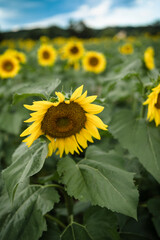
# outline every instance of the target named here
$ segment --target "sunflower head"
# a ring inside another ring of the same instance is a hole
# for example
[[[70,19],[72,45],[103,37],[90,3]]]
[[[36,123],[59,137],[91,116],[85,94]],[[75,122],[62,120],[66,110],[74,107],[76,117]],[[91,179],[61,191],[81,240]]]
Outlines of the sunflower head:
[[[99,117],[94,114],[100,113],[103,109],[103,107],[92,103],[96,98],[98,96],[93,96],[87,97],[87,90],[82,95],[83,85],[74,91],[70,98],[66,100],[64,95],[60,92],[56,92],[57,97],[57,101],[53,103],[48,101],[39,101],[33,102],[33,105],[23,105],[28,109],[35,112],[30,114],[32,116],[25,122],[33,122],[21,135],[21,137],[29,135],[24,141],[30,147],[32,144],[39,136],[44,135],[50,140],[48,147],[48,156],[51,156],[54,151],[62,157],[64,152],[67,154],[76,152],[79,154],[82,149],[87,147],[87,141],[93,142],[92,136],[93,137],[100,140],[100,136],[97,128],[107,130],[107,125],[105,125]]]
[[[40,40],[42,43],[46,43],[49,42],[50,39],[46,36],[42,36],[41,35]]]
[[[107,62],[104,55],[101,53],[93,51],[89,51],[89,53],[88,51],[83,59],[83,68],[87,71],[93,72],[98,74],[99,73],[103,72],[105,70]]]
[[[82,43],[80,42],[76,42],[70,41],[62,48],[62,52],[61,50],[64,59],[67,59],[72,62],[76,61],[82,58],[84,54],[84,48]]]
[[[22,52],[16,51],[18,50],[11,49],[7,49],[4,54],[5,54],[15,57],[19,62],[20,63],[24,63],[22,64],[26,63],[26,55]]]
[[[0,57],[0,77],[3,78],[11,78],[15,77],[20,69],[19,63],[17,59],[13,56],[8,55],[10,54],[5,54]]]
[[[56,51],[51,45],[43,44],[38,50],[38,61],[41,66],[52,66],[55,62],[57,53],[56,55]]]
[[[17,55],[15,56],[20,63],[25,64],[26,62],[26,55],[22,52],[17,52]]]
[[[132,54],[134,50],[132,44],[128,43],[125,44],[119,48],[120,53],[126,55]]]
[[[152,47],[148,47],[144,53],[144,61],[145,65],[147,68],[147,69],[151,70],[155,68],[154,59],[154,49]]]
[[[153,88],[151,93],[149,95],[147,100],[143,103],[144,105],[148,104],[148,108],[147,119],[149,119],[149,121],[150,121],[154,120],[156,124],[157,127],[160,123],[160,83],[157,87]]]

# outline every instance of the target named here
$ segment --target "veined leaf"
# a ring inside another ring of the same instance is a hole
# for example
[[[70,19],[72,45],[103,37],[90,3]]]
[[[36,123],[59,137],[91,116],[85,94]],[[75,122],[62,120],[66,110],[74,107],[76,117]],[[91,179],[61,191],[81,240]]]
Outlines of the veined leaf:
[[[0,199],[1,203],[0,208],[0,239],[3,240],[11,240],[15,239],[22,240],[38,240],[42,233],[42,232],[46,230],[46,223],[45,219],[43,215],[52,209],[55,203],[59,202],[59,196],[57,192],[54,188],[48,187],[50,188],[38,186],[30,186],[19,192],[18,193],[12,206],[8,197],[7,199],[7,194]]]
[[[4,179],[7,189],[9,195],[11,199],[13,199],[17,186],[24,181],[24,180],[40,171],[43,166],[45,160],[48,152],[47,145],[45,142],[36,141],[30,148],[27,147],[25,143],[22,143],[16,150],[13,155],[12,162],[12,164],[2,172],[2,175]]]
[[[132,217],[136,218],[136,209],[138,198],[138,192],[133,182],[133,175],[135,174],[126,171],[121,167],[119,163],[122,159],[118,155],[111,153],[106,153],[97,148],[93,146],[87,149],[86,158],[82,160],[76,164],[71,158],[67,157],[59,161],[58,167],[58,171],[61,176],[61,181],[66,185],[66,189],[69,195],[74,197],[82,201],[90,201],[92,205],[98,205],[102,207],[106,207],[113,211],[119,212]]]
[[[83,240],[81,239],[86,240],[93,240],[93,239],[89,234],[85,226],[81,225],[77,223],[74,222],[69,225],[68,226],[65,230],[61,236],[61,240]]]
[[[120,240],[120,237],[117,231],[117,227],[118,225],[116,215],[107,209],[105,208],[95,207],[91,207],[85,212],[84,219],[84,223],[89,233],[92,237],[95,240]]]

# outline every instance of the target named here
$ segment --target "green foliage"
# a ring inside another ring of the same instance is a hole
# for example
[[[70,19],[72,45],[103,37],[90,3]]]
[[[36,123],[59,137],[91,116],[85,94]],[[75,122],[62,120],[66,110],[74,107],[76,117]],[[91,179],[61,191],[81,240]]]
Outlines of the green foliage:
[[[16,150],[13,155],[12,162],[12,164],[2,172],[3,175],[8,193],[11,199],[13,199],[17,186],[21,183],[23,183],[26,178],[28,178],[33,175],[40,171],[43,166],[45,160],[48,152],[47,144],[44,142],[36,141],[28,150],[28,148],[25,143],[22,143]]]
[[[118,224],[116,216],[111,212],[108,210],[104,208],[96,207],[92,207],[86,211],[84,217],[84,223],[88,231],[94,240],[120,240],[119,234],[117,232],[117,226]]]
[[[149,211],[152,215],[152,220],[154,225],[157,232],[157,234],[160,238],[160,227],[159,229],[160,223],[160,198],[158,197],[156,198],[150,199],[147,204]]]
[[[37,83],[28,83],[22,84],[18,90],[14,95],[13,99],[13,103],[15,104],[24,99],[28,97],[35,96],[37,96],[43,99],[49,99],[50,95],[53,93],[60,83],[60,80],[57,79],[56,81],[46,81],[38,82],[38,86]]]
[[[67,157],[59,161],[58,168],[58,172],[62,177],[62,183],[66,185],[66,188],[69,195],[74,197],[82,201],[90,201],[94,205],[98,205],[102,207],[107,207],[107,208],[136,218],[136,209],[138,198],[138,193],[133,183],[133,174],[126,171],[120,166],[119,161],[123,161],[119,157],[119,156],[113,153],[106,153],[102,151],[95,147],[91,147],[87,149],[85,160],[84,158],[76,164],[71,158]]]
[[[137,157],[138,157],[139,160],[148,171],[155,177],[158,182],[160,182],[160,157],[159,159],[160,152],[159,143],[158,139],[160,138],[160,133],[157,128],[154,127],[153,124],[148,124],[145,120],[136,118],[131,111],[127,110],[121,110],[121,111],[115,114],[113,118],[110,126],[110,130],[113,135],[117,138],[124,148],[128,149],[130,153]]]
[[[38,186],[33,186],[31,185],[17,193],[13,206],[11,203],[6,193],[0,199],[1,203],[0,208],[0,239],[5,240],[11,240],[15,239],[25,240],[23,239],[30,240],[34,240],[38,239],[42,234],[42,232],[46,230],[46,222],[44,216],[45,212],[46,213],[52,209],[55,203],[59,201],[59,197],[57,192],[54,188],[50,188]]]
[[[5,42],[0,47],[0,55],[4,52],[9,44],[14,43],[17,50],[24,51],[27,57],[27,62],[21,66],[20,72],[14,78],[6,79],[0,79],[0,217],[0,239],[5,240],[91,240],[158,240],[160,236],[159,199],[160,167],[160,150],[159,146],[160,132],[153,122],[149,123],[145,120],[148,107],[142,105],[153,88],[160,83],[159,40],[157,35],[153,40],[151,36],[145,37],[118,39],[107,38],[103,39],[91,39],[84,42],[85,50],[98,51],[103,53],[107,60],[107,68],[100,74],[83,71],[81,59],[79,63],[81,69],[77,70],[59,55],[60,49],[67,40],[60,38],[48,41],[57,49],[57,58],[54,66],[44,67],[38,64],[37,57],[37,51],[42,41],[37,41],[30,51],[22,49],[28,41],[23,41],[21,48],[18,41]],[[79,85],[84,85],[84,91],[88,90],[88,95],[98,95],[95,104],[104,106],[104,110],[99,116],[109,127],[109,131],[99,130],[101,137],[100,141],[93,138],[94,143],[88,143],[89,147],[79,154],[64,155],[62,159],[54,153],[51,157],[47,157],[49,140],[42,137],[34,142],[29,149],[23,142],[19,135],[28,125],[22,122],[31,112],[24,108],[23,104],[30,104],[34,101],[56,101],[55,91],[61,91],[68,97]],[[146,68],[143,59],[145,49],[151,45],[155,51],[155,68],[151,71]],[[134,49],[134,53],[130,55],[121,55],[118,48],[127,42],[132,42]],[[75,33],[74,24],[70,28],[70,33]],[[81,35],[92,30],[85,28]],[[42,31],[37,32],[33,30],[37,37]],[[108,31],[115,32],[114,28]]]
[[[24,115],[21,113],[15,112],[11,113],[5,110],[4,110],[0,116],[0,130],[6,131],[8,133],[16,135],[19,134],[21,128],[22,120],[24,119]]]
[[[68,226],[65,230],[61,236],[61,240],[66,240],[70,239],[71,240],[76,240],[74,239],[79,240],[83,239],[86,240],[92,240],[92,239],[87,230],[86,227],[77,223],[74,222],[69,225]]]

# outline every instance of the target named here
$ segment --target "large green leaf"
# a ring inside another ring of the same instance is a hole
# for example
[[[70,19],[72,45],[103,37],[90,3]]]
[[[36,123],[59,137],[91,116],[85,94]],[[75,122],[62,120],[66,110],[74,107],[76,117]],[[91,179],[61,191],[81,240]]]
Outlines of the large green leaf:
[[[45,160],[47,155],[48,149],[47,151],[47,146],[46,142],[42,142],[38,140],[29,148],[27,147],[25,143],[22,143],[16,150],[13,155],[12,162],[12,164],[2,172],[2,175],[4,179],[10,198],[13,199],[17,186],[29,177],[35,174],[40,171],[43,166]]]
[[[65,230],[61,236],[61,240],[93,240],[93,239],[89,234],[85,226],[81,225],[77,223],[74,222],[69,225],[68,226]]]
[[[122,161],[121,157],[113,153],[106,153],[97,148],[93,146],[88,148],[85,159],[84,159],[77,163],[74,162],[71,158],[67,157],[60,160],[58,166],[58,171],[61,176],[61,181],[66,185],[66,189],[69,195],[74,197],[82,201],[90,201],[94,205],[98,205],[102,207],[106,207],[111,210],[125,214],[132,217],[136,218],[136,209],[138,198],[138,192],[133,182],[133,173],[128,172],[124,170],[121,163]]]
[[[119,235],[117,231],[117,220],[116,216],[112,212],[105,208],[96,207],[92,207],[88,209],[84,216],[84,224],[86,227],[88,231],[94,240],[118,240],[120,239]]]
[[[13,88],[12,90],[13,92],[17,91],[16,92],[14,96],[13,101],[14,104],[28,97],[32,96],[36,96],[40,97],[44,99],[49,98],[52,92],[59,86],[60,82],[60,80],[56,79],[57,80],[43,81],[37,83],[39,84],[35,83],[26,83],[22,84],[18,90]]]
[[[148,123],[143,119],[136,119],[130,110],[123,110],[114,115],[114,116],[110,124],[110,130],[114,137],[117,138],[123,147],[129,150],[130,153],[137,157],[138,157],[139,160],[143,165],[155,178],[159,183],[160,181],[160,148],[159,144],[160,134],[159,128],[157,128],[153,125]]]
[[[0,198],[0,203],[1,201],[0,210],[0,240],[11,240],[15,239],[22,240],[38,240],[44,230],[46,230],[46,223],[45,219],[43,215],[52,209],[55,203],[59,202],[59,196],[57,192],[54,188],[50,188],[38,186],[30,186],[17,193],[13,206],[7,197],[7,194]]]

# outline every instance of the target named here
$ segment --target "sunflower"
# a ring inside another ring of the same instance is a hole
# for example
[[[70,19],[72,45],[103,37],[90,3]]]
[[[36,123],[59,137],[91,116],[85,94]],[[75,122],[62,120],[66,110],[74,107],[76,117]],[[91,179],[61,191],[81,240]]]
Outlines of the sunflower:
[[[77,152],[82,151],[81,147],[86,149],[87,145],[87,141],[93,142],[92,136],[93,137],[100,140],[100,135],[97,129],[98,128],[105,130],[107,130],[107,125],[104,124],[100,118],[95,115],[103,111],[103,107],[95,104],[91,104],[98,96],[91,96],[87,97],[87,90],[82,95],[83,85],[74,91],[70,98],[71,99],[66,100],[64,95],[60,92],[56,92],[57,98],[57,102],[41,101],[37,101],[33,102],[33,105],[25,105],[24,104],[25,108],[36,112],[29,114],[32,116],[24,122],[34,122],[19,136],[23,137],[29,135],[31,135],[22,141],[26,143],[29,148],[32,144],[39,136],[44,135],[50,140],[48,147],[48,156],[51,156],[54,151],[62,157],[64,152],[67,154]]]
[[[148,104],[148,108],[147,119],[149,119],[149,121],[155,120],[156,125],[157,127],[160,123],[160,83],[157,87],[153,88],[151,93],[149,94],[148,99],[142,104],[144,105]]]
[[[93,72],[98,74],[99,73],[103,72],[105,70],[107,62],[104,55],[101,53],[93,51],[89,51],[89,53],[88,51],[83,59],[83,68],[87,71]]]
[[[126,55],[132,54],[134,50],[132,44],[128,43],[125,44],[119,48],[120,53]]]
[[[145,65],[147,68],[147,69],[151,70],[155,68],[154,59],[154,49],[152,47],[148,47],[144,53],[144,61]]]
[[[15,57],[19,62],[23,64],[26,63],[26,55],[22,52],[20,52],[16,50],[11,49],[7,49],[4,54],[5,54]]]
[[[22,52],[17,52],[16,57],[19,62],[23,64],[27,63],[26,62],[26,55]]]
[[[61,51],[63,60],[64,59],[67,59],[71,62],[73,62],[77,61],[83,57],[84,53],[84,48],[82,43],[80,42],[76,42],[70,41],[64,46],[63,47]]]
[[[10,77],[12,78],[16,76],[20,68],[18,60],[15,57],[11,56],[7,55],[9,54],[5,54],[1,56],[0,57],[0,77],[3,78],[10,78]]]
[[[52,66],[54,63],[56,59],[56,51],[51,45],[43,44],[38,50],[38,61],[41,66]]]

